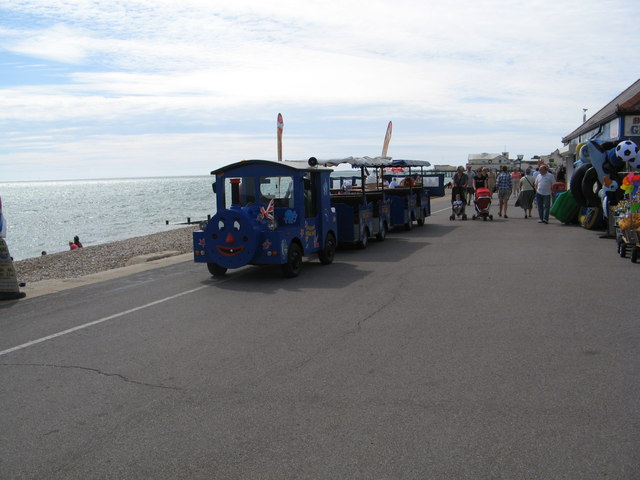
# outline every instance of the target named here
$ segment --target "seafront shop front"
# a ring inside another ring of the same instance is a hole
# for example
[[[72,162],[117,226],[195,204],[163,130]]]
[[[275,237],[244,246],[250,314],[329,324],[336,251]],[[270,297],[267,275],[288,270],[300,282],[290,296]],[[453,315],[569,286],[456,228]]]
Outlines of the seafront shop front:
[[[581,225],[587,228],[606,228],[609,236],[613,237],[616,230],[616,221],[631,217],[636,212],[638,203],[633,191],[634,175],[640,168],[640,162],[638,158],[638,145],[640,141],[640,80],[638,80],[588,119],[584,117],[582,124],[569,134],[562,138],[564,146],[541,159],[545,163],[566,168],[568,195],[575,201]],[[618,233],[618,242],[624,240],[624,234]],[[629,230],[617,228],[619,232]]]
[[[623,180],[623,189],[627,198],[623,199],[614,209],[615,229],[617,250],[619,255],[624,259],[628,252],[632,263],[636,263],[640,252],[640,174],[636,173],[629,173]]]

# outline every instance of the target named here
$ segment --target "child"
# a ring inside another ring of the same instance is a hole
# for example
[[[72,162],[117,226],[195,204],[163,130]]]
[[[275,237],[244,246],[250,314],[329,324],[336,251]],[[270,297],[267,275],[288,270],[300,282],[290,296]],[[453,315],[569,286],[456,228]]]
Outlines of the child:
[[[453,209],[456,215],[461,215],[464,209],[465,202],[462,201],[460,194],[456,194],[455,199],[453,203]]]

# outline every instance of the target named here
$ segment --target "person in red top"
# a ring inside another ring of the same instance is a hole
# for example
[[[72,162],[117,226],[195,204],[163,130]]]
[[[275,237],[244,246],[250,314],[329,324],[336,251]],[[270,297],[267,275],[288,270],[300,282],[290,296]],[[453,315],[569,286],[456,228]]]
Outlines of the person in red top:
[[[511,174],[513,190],[512,192],[515,197],[519,197],[518,196],[520,192],[520,179],[522,178],[522,174],[520,170],[514,168]]]
[[[558,182],[560,181],[553,183],[551,187],[551,202],[552,206],[559,193],[566,192],[566,184],[563,182]]]
[[[400,186],[403,187],[412,187],[416,186],[416,183],[414,179],[410,176],[406,176],[400,183]]]

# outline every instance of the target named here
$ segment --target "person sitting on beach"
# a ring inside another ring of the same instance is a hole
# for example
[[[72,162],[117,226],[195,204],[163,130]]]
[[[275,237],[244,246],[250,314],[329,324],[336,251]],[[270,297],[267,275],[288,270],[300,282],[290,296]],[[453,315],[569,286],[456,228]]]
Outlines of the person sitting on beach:
[[[83,248],[83,246],[81,242],[80,241],[79,236],[76,235],[74,238],[74,242],[73,243],[79,248]]]
[[[71,241],[69,241],[69,244],[70,250],[75,250],[81,248],[73,242]]]

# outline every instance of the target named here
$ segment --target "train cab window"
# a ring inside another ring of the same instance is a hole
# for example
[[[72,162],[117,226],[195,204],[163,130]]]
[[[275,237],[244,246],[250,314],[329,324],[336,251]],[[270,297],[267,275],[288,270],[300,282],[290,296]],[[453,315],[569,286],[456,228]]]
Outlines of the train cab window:
[[[273,198],[274,202],[274,207],[279,208],[294,208],[294,185],[293,178],[289,176],[280,176],[276,177],[260,177],[260,203],[269,203]]]
[[[256,191],[255,186],[256,182],[254,177],[233,177],[225,179],[224,198],[224,204],[227,209],[234,205],[245,206],[256,202]]]

